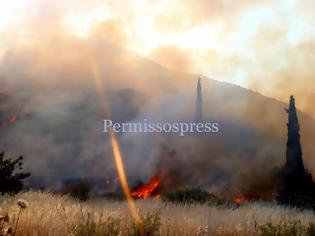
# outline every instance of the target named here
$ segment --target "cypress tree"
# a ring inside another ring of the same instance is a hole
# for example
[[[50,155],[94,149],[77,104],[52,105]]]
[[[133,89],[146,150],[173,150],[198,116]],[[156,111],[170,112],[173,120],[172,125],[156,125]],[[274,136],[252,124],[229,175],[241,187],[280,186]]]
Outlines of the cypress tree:
[[[286,110],[288,114],[288,121],[287,125],[288,129],[288,134],[286,156],[286,163],[283,170],[280,174],[280,184],[278,194],[278,201],[284,204],[296,207],[309,208],[315,209],[315,186],[312,177],[304,167],[302,156],[302,150],[300,140],[300,128],[296,109],[294,96],[291,96],[290,99],[289,108]]]
[[[198,123],[203,121],[202,106],[202,95],[201,84],[201,80],[199,77],[197,84],[196,101],[195,119],[195,122]]]
[[[302,156],[302,150],[300,142],[300,128],[297,114],[295,105],[295,101],[294,96],[290,96],[290,100],[289,109],[287,109],[288,117],[288,125],[287,123],[288,131],[287,147],[286,154],[286,170],[291,174],[297,175],[304,174],[305,171]]]

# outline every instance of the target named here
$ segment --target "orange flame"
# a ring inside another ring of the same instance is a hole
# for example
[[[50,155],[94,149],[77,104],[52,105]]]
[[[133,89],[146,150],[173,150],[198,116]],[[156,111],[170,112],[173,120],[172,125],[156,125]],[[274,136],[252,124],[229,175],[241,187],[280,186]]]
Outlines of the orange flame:
[[[17,110],[15,114],[13,114],[10,118],[9,116],[8,122],[11,124],[15,123],[20,116],[21,116],[22,111],[22,107],[23,106],[19,105]]]
[[[16,114],[12,115],[9,119],[9,123],[15,123],[17,119],[17,115]]]
[[[246,196],[242,195],[239,195],[234,198],[234,202],[239,205],[240,205],[248,200]]]
[[[260,195],[252,194],[248,194],[246,195],[238,195],[234,198],[234,202],[239,205],[243,204],[243,203],[251,201],[264,200],[273,200],[272,195],[268,194],[270,195]]]
[[[160,183],[160,176],[161,175],[157,174],[150,179],[150,183],[148,184],[144,184],[140,186],[133,191],[131,192],[132,197],[140,199],[145,199],[151,197],[155,197],[159,200],[160,196],[158,192],[159,191]]]
[[[3,127],[8,127],[10,125],[15,123],[20,116],[21,118],[22,111],[22,107],[20,104],[17,109],[14,114],[13,114],[6,119],[1,125],[0,123],[0,128]]]

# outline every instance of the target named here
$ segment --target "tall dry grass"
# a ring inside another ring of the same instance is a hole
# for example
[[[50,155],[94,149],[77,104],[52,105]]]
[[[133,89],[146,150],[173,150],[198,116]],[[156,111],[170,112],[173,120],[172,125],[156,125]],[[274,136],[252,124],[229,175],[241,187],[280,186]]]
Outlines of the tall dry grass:
[[[11,219],[15,218],[21,209],[17,204],[18,199],[25,199],[28,203],[28,207],[21,212],[17,231],[15,235],[19,236],[36,235],[54,236],[73,235],[137,235],[137,230],[131,219],[126,202],[118,202],[102,200],[96,200],[84,203],[79,202],[65,196],[57,196],[49,193],[29,192],[25,192],[12,197],[6,196],[0,198],[0,215],[8,213]],[[140,213],[143,217],[147,235],[155,234],[160,235],[180,236],[191,235],[253,235],[257,234],[259,227],[268,223],[279,224],[294,222],[299,222],[300,227],[306,227],[311,223],[315,222],[315,214],[310,211],[303,211],[296,209],[285,208],[280,206],[264,203],[254,203],[245,205],[235,209],[220,207],[216,207],[196,205],[177,205],[155,200],[144,200],[136,202]]]

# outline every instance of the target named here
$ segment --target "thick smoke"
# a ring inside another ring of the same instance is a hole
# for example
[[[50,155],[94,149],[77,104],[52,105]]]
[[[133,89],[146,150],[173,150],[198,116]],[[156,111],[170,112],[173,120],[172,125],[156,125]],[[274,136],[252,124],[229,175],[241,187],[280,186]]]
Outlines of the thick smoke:
[[[65,180],[71,178],[116,179],[116,172],[108,136],[102,132],[102,121],[105,117],[102,113],[102,104],[107,103],[111,109],[114,121],[141,121],[145,119],[156,121],[194,121],[197,76],[169,71],[154,63],[146,60],[127,51],[108,44],[73,40],[65,44],[56,43],[45,45],[51,52],[43,51],[33,45],[23,50],[14,48],[5,56],[1,65],[3,89],[1,97],[1,117],[18,105],[23,106],[23,111],[15,123],[1,129],[0,148],[10,156],[24,155],[26,168],[33,174],[28,185],[56,188]],[[258,166],[264,166],[269,169],[282,165],[285,159],[286,123],[285,104],[238,87],[208,79],[202,79],[204,121],[216,121],[220,123],[220,134],[215,134],[177,136],[169,134],[124,134],[118,136],[124,157],[129,180],[134,184],[140,179],[144,181],[161,170],[164,188],[192,185],[204,187],[212,191],[221,191],[225,188],[238,191],[245,176]],[[307,168],[312,169],[315,165],[311,158],[314,151],[311,141],[315,133],[314,122],[309,116],[300,113],[304,158]],[[100,101],[95,85],[91,65],[93,61],[98,63],[105,90],[106,101]]]
[[[141,54],[151,58],[172,69],[189,72],[196,72],[241,85],[285,102],[290,93],[300,97],[297,103],[301,110],[315,116],[312,102],[315,92],[313,88],[314,40],[314,19],[313,15],[314,1],[279,0],[271,1],[246,0],[242,1],[201,0],[197,2],[192,0],[182,1],[177,0],[139,1],[135,2],[130,0],[122,1],[83,0],[79,2],[71,0],[65,2],[36,0],[27,0],[22,3],[9,2],[0,8],[0,15],[13,20],[4,30],[0,27],[1,41],[0,60],[11,47],[31,42],[50,53],[54,53],[46,47],[41,47],[42,42],[49,42],[59,47],[63,47],[66,35],[107,41],[125,48],[130,48]],[[16,14],[5,14],[12,11]],[[59,38],[63,34],[63,41]]]
[[[141,121],[145,119],[159,121],[194,121],[196,85],[198,76],[172,71],[122,48],[115,44],[127,45],[130,41],[121,28],[125,21],[112,19],[104,22],[91,31],[91,36],[85,39],[78,39],[67,34],[58,20],[68,10],[48,3],[48,7],[43,4],[42,9],[52,9],[42,22],[40,16],[35,15],[26,23],[27,35],[21,38],[9,31],[7,39],[8,45],[6,52],[0,54],[0,122],[4,121],[22,107],[21,111],[15,123],[7,124],[0,129],[0,150],[5,151],[9,157],[25,155],[25,166],[33,174],[28,185],[58,188],[63,180],[77,178],[109,179],[115,181],[117,177],[108,136],[102,132],[103,119],[112,118],[116,121]],[[181,137],[168,134],[124,134],[118,136],[124,156],[128,177],[131,183],[147,179],[161,170],[164,188],[188,185],[201,186],[214,191],[221,191],[224,187],[236,192],[248,177],[248,173],[257,174],[257,180],[265,179],[264,175],[254,170],[259,166],[264,166],[266,170],[282,165],[285,159],[286,127],[287,118],[284,109],[287,105],[248,90],[209,79],[202,79],[203,121],[216,121],[220,123],[220,133],[216,135],[188,135]],[[222,69],[233,72],[233,68],[269,68],[269,64],[260,67],[257,60],[241,57],[228,52],[224,54],[215,50],[210,49],[199,59],[216,64],[210,68],[219,73]],[[168,66],[187,71],[201,67],[194,65],[194,55],[187,51],[171,46],[153,51],[153,56],[166,61]],[[315,161],[311,158],[315,150],[311,142],[314,138],[315,130],[314,120],[300,112],[302,143],[305,164],[311,171],[315,171]],[[286,58],[293,58],[288,65],[298,65],[293,71],[279,70],[279,77],[287,78],[293,75],[298,68],[298,73],[304,75],[303,61],[296,63],[313,45],[306,45],[304,50],[295,50],[285,51]],[[221,15],[216,13],[224,12],[229,16],[230,6],[224,6],[218,1],[210,1],[214,4],[212,15],[198,14],[204,5],[199,3],[197,8],[183,6],[201,17],[196,20],[212,19]],[[98,68],[105,89],[104,94],[106,101],[101,101],[94,82],[93,65]],[[267,81],[258,76],[251,86],[260,90],[266,87],[257,81]],[[108,117],[103,114],[102,109],[104,103],[110,107],[113,117]],[[277,89],[279,97],[286,99],[287,93],[282,89]],[[301,85],[295,91],[298,104],[302,89]],[[276,84],[276,88],[290,86],[284,82]],[[274,77],[274,73],[257,71],[261,74]],[[308,79],[303,81],[311,82],[310,72],[306,74]],[[116,6],[113,2],[113,9],[119,11],[121,6]],[[255,42],[261,49],[265,43]],[[258,55],[272,55],[267,51]],[[244,5],[236,9],[244,9]]]

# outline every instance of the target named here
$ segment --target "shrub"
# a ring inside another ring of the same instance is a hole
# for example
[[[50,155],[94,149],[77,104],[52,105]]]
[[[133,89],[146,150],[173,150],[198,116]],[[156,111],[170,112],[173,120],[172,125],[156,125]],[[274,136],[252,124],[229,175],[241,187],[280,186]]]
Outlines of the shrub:
[[[101,197],[107,199],[105,200],[117,201],[121,201],[125,200],[125,198],[123,194],[124,193],[116,192],[105,192],[107,193],[103,193]]]
[[[307,235],[310,236],[315,236],[315,224],[314,223],[310,223],[307,229]]]
[[[81,201],[87,201],[89,198],[89,194],[91,190],[91,188],[89,184],[82,180],[77,183],[73,184],[68,188],[66,192],[70,194],[70,196]]]
[[[149,212],[151,213],[146,213],[145,215],[141,217],[141,223],[138,223],[134,222],[130,232],[129,233],[130,236],[152,236],[157,235],[158,232],[161,225],[160,212]]]
[[[21,156],[14,160],[10,159],[4,159],[4,153],[0,153],[0,191],[1,195],[3,195],[7,193],[11,194],[20,192],[23,188],[23,180],[30,176],[30,173],[26,173],[22,172],[23,166],[23,157]]]
[[[306,235],[310,235],[306,233],[308,229],[305,227],[303,227],[300,221],[293,221],[291,222],[281,222],[277,224],[267,223],[263,225],[258,226],[258,231],[259,235],[264,236],[289,236]]]
[[[16,235],[16,234],[18,230],[19,222],[22,212],[23,211],[28,207],[28,202],[22,199],[17,200],[17,204],[19,208],[18,212],[14,215],[13,220],[11,218],[7,212],[4,216],[0,215],[0,235],[3,236]]]
[[[205,204],[214,205],[218,205],[222,202],[214,195],[209,193],[198,188],[187,188],[185,189],[178,190],[171,192],[169,192],[163,195],[162,198],[163,200],[168,201],[175,203],[194,203]]]
[[[116,236],[120,235],[121,227],[121,222],[120,218],[110,216],[103,222],[101,218],[97,221],[92,217],[90,213],[88,213],[87,216],[82,223],[79,224],[74,227],[73,234],[75,236],[92,236],[90,235],[97,236]]]

